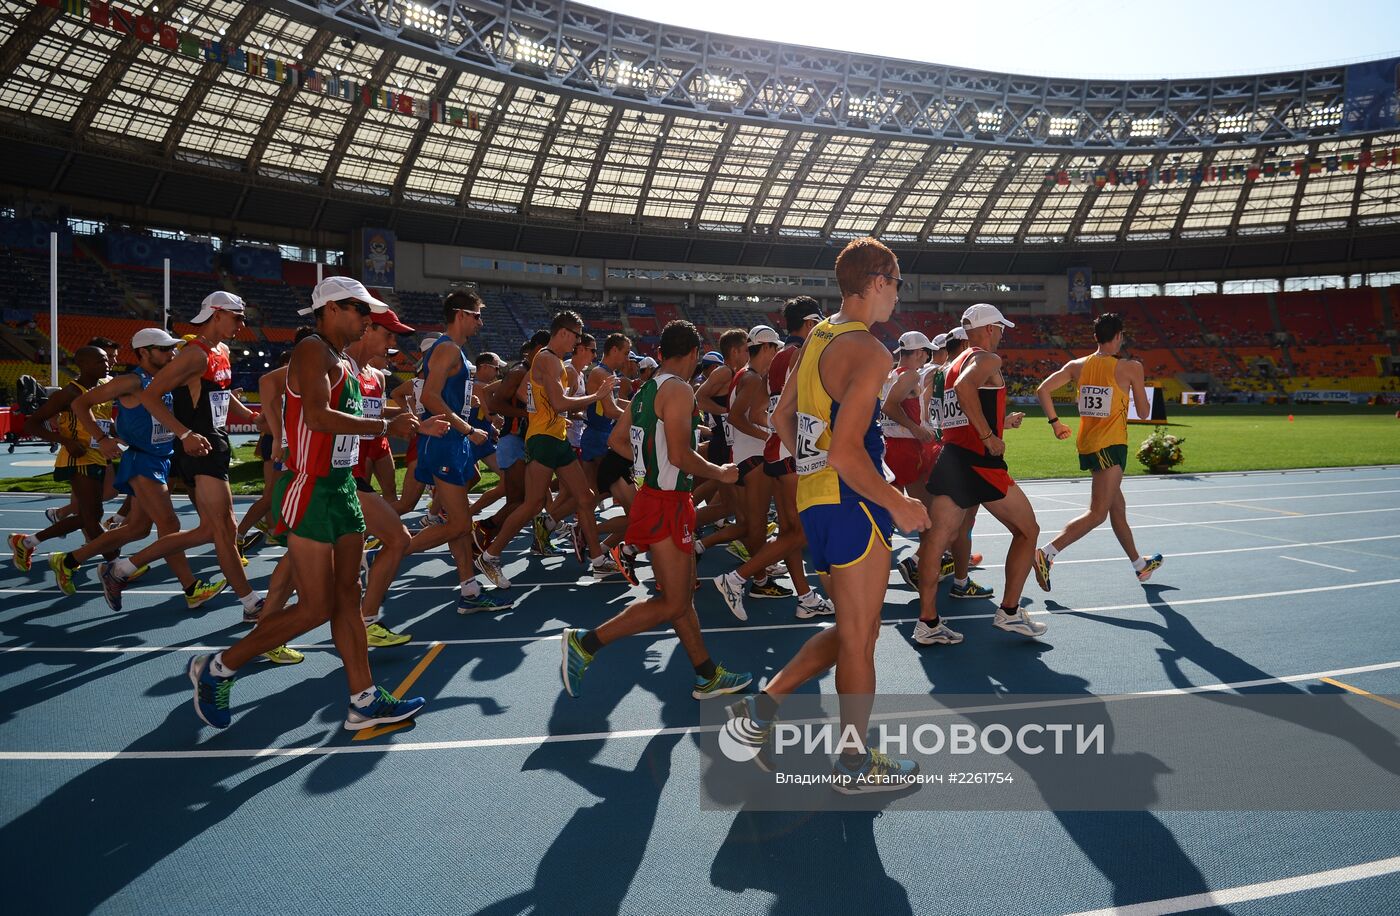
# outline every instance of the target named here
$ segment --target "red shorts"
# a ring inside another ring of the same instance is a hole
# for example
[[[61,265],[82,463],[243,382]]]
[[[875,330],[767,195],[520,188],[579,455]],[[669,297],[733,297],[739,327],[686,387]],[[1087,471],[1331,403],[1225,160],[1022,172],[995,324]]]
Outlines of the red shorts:
[[[892,483],[897,487],[906,487],[913,483],[924,480],[932,469],[937,458],[939,442],[922,443],[914,438],[892,437],[885,440],[885,462],[896,477]]]
[[[696,515],[692,494],[688,491],[665,491],[643,486],[637,490],[629,516],[629,524],[623,539],[628,543],[644,548],[669,538],[684,552],[692,552]]]
[[[417,458],[418,436],[410,436],[408,446],[405,457],[405,463],[407,464],[415,462]]]
[[[360,478],[366,478],[370,476],[370,467],[382,457],[392,455],[387,437],[380,436],[373,439],[362,439],[359,444],[359,451],[358,462],[353,472],[352,476]]]

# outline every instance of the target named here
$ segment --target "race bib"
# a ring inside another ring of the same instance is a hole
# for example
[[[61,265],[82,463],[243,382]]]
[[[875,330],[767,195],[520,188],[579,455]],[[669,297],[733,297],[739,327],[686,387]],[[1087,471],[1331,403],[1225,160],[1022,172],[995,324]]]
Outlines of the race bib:
[[[795,457],[796,471],[801,475],[817,473],[827,467],[827,450],[818,447],[818,441],[827,428],[827,422],[819,418],[799,411],[797,415],[797,453]]]
[[[1110,417],[1113,397],[1113,387],[1081,385],[1079,389],[1078,404],[1079,413],[1082,417],[1105,418]]]
[[[633,454],[633,473],[636,479],[644,479],[646,475],[646,470],[644,452],[646,429],[634,425],[630,427],[630,437]]]
[[[212,425],[213,430],[220,430],[226,427],[231,397],[231,392],[227,390],[216,390],[210,392],[209,397]]]
[[[533,382],[527,379],[526,386],[526,408],[528,412],[532,414],[538,412],[534,395]]]
[[[384,400],[382,397],[363,397],[362,402],[363,416],[370,418],[379,418],[382,416]],[[363,440],[374,440],[379,438],[378,434],[367,434],[360,437]]]
[[[354,467],[358,464],[360,436],[351,434],[335,436],[330,466],[334,469],[349,469]]]
[[[770,395],[768,406],[768,411],[771,419],[772,414],[776,411],[781,395],[780,393]]]
[[[943,393],[939,403],[940,425],[944,431],[969,425],[969,421],[963,411],[956,389],[947,389]]]
[[[173,440],[173,432],[165,427],[160,421],[153,417],[151,419],[151,440],[152,444],[160,444],[167,443]]]
[[[104,436],[111,436],[112,422],[110,419],[96,418],[97,425]],[[99,445],[100,437],[90,439],[90,446],[95,448]]]
[[[415,408],[421,408],[424,379],[420,378],[413,378],[412,395]]]

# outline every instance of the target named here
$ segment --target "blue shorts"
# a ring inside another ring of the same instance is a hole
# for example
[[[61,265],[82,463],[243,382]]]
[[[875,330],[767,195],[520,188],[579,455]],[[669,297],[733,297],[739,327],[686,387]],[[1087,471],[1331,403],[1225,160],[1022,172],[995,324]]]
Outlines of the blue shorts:
[[[459,486],[469,486],[478,476],[474,468],[476,462],[470,441],[462,434],[451,431],[440,437],[432,437],[420,434],[418,444],[418,459],[414,473],[415,479],[427,486],[440,482]]]
[[[522,436],[513,434],[501,436],[498,441],[496,452],[499,469],[503,471],[524,459],[525,444]]]
[[[608,451],[607,442],[611,431],[592,427],[586,427],[582,434],[580,442],[580,459],[585,462],[599,461]]]
[[[802,510],[799,515],[815,570],[821,573],[853,565],[865,559],[879,543],[888,552],[893,528],[892,517],[887,509],[863,500],[851,500],[836,504],[814,505]]]
[[[135,477],[143,477],[151,479],[163,486],[167,485],[171,464],[170,456],[163,457],[140,451],[130,447],[121,457],[114,481],[114,486],[117,491],[127,495],[134,495],[134,489],[129,482]]]
[[[484,430],[490,438],[484,443],[471,445],[476,461],[483,461],[489,456],[496,453],[498,446],[497,432],[491,424],[479,425],[472,423],[473,428]]]

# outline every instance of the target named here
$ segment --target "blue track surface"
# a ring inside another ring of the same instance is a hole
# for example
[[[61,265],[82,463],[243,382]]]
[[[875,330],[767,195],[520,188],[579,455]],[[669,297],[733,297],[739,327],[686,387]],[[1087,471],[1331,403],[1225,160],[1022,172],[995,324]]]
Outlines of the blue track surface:
[[[573,558],[528,559],[522,538],[506,556],[518,606],[497,616],[459,617],[445,552],[411,559],[386,604],[387,623],[414,634],[413,644],[370,653],[377,682],[394,688],[439,640],[445,644],[412,687],[431,701],[416,726],[364,741],[342,730],[346,687],[325,628],[306,636],[307,662],[291,668],[256,665],[234,687],[234,727],[217,734],[194,718],[183,663],[200,646],[224,648],[245,631],[231,595],[191,615],[162,566],[127,594],[124,614],[108,612],[88,566],[76,597],[63,597],[47,577],[45,543],[29,576],[6,564],[0,576],[0,846],[16,875],[5,895],[9,912],[186,912],[718,913],[1067,913],[1253,887],[1217,913],[1393,913],[1400,894],[1400,861],[1372,866],[1353,880],[1311,890],[1269,883],[1400,857],[1400,828],[1393,813],[988,813],[778,814],[700,810],[697,702],[689,697],[690,667],[673,637],[657,632],[610,646],[589,671],[581,699],[560,691],[558,630],[600,623],[638,593],[618,581],[580,582]],[[1034,644],[992,628],[993,601],[947,602],[943,610],[968,639],[961,646],[920,649],[909,642],[915,598],[893,575],[876,662],[882,693],[1112,694],[1299,677],[1270,689],[1323,692],[1328,671],[1347,684],[1380,695],[1400,695],[1400,468],[1127,480],[1125,487],[1139,548],[1168,558],[1149,586],[1138,585],[1106,526],[1061,555],[1049,597],[1028,583],[1032,609],[1054,611],[1047,636]],[[696,602],[712,655],[728,667],[768,675],[783,665],[817,625],[793,619],[791,601],[750,601],[750,623],[735,622],[706,581]],[[1056,531],[1088,503],[1087,480],[1027,484],[1043,530]],[[984,512],[973,540],[987,562],[974,578],[999,590],[1007,534]],[[40,528],[51,496],[0,495],[5,532]],[[249,571],[261,589],[280,550],[256,553]],[[702,577],[728,570],[734,562],[720,552],[701,560]],[[191,557],[197,574],[214,572],[208,553]],[[830,675],[811,689],[835,691]]]

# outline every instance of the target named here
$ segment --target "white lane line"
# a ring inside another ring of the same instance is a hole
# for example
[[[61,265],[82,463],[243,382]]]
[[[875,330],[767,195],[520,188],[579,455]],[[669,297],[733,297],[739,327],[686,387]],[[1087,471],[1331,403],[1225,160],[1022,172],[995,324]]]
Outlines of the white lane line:
[[[1215,500],[1185,501],[1151,504],[1129,504],[1129,510],[1152,508],[1172,508],[1183,506],[1236,505],[1241,503],[1286,501],[1291,500],[1382,495],[1400,493],[1400,489],[1386,489],[1373,491],[1357,491],[1337,493],[1302,494]],[[1038,512],[1049,512],[1064,511],[1056,508],[1037,509]],[[1241,508],[1257,508],[1259,507],[1237,506]],[[1061,503],[1066,500],[1054,500]]]
[[[1382,587],[1400,584],[1400,578],[1267,592],[1188,599],[1173,599],[1168,602],[1172,608],[1194,605],[1256,600],[1366,588]],[[0,646],[0,654],[37,652],[52,653],[103,654],[219,651],[227,646],[187,645],[166,646],[108,646],[86,647],[44,646]],[[518,644],[557,641],[562,635],[558,632],[527,635],[433,640],[447,646]],[[826,628],[832,625],[831,621],[814,620],[779,624],[744,626],[704,627],[701,632],[707,634],[738,634],[780,630]],[[1115,611],[1153,609],[1151,601],[1126,604],[1059,610],[1030,610],[1028,614],[1054,616],[1078,613],[1097,613]],[[993,613],[942,615],[943,620],[972,620],[993,618]],[[333,650],[333,643],[314,643],[310,644],[292,644],[292,648],[303,650]],[[674,632],[667,629],[646,631],[634,635],[641,637],[674,638]],[[882,626],[893,626],[916,622],[917,616],[883,619]]]
[[[1318,518],[1394,512],[1400,512],[1400,507],[1380,508],[1281,516],[1254,516],[1246,518],[1172,522],[1131,526],[1134,531],[1161,528],[1190,527],[1208,527],[1214,525],[1281,521],[1303,518]],[[1009,537],[1010,533],[1006,531],[982,532],[974,528],[973,538],[1000,537]],[[909,542],[917,542],[919,539],[897,533],[894,539]],[[1111,527],[1102,525],[1089,533],[1111,533]]]
[[[1195,491],[1250,489],[1271,487],[1362,483],[1375,482],[1397,483],[1400,479],[1393,475],[1378,477],[1346,477],[1339,473],[1322,476],[1330,472],[1347,472],[1345,468],[1331,469],[1303,469],[1295,471],[1267,471],[1232,474],[1228,473],[1158,477],[1140,476],[1124,477],[1123,492],[1127,494],[1138,493],[1162,493],[1165,486],[1183,486]],[[1091,482],[1090,477],[1067,479],[1032,479],[1024,482],[1029,495],[1052,496],[1086,496]],[[1198,479],[1232,476],[1267,476],[1286,479],[1276,479],[1266,482],[1216,485],[1200,483]],[[1044,493],[1036,493],[1034,487],[1067,484],[1083,486],[1084,490]],[[1287,475],[1316,473],[1316,480],[1301,481]],[[1136,483],[1148,484],[1141,487],[1130,487]],[[1393,469],[1388,466],[1377,470]],[[1187,481],[1183,477],[1194,478]]]
[[[722,725],[702,726],[697,725],[565,734],[519,736],[427,742],[399,742],[376,744],[330,745],[276,748],[166,750],[162,751],[0,751],[0,762],[25,761],[82,761],[235,758],[318,757],[357,753],[376,753],[490,748],[652,737],[667,735],[694,735],[718,731]],[[1099,697],[1087,696],[1069,701],[1076,703],[1131,700],[1136,698],[1209,693],[1277,684],[1301,682],[1400,668],[1400,660],[1368,665],[1291,675]],[[1016,703],[1017,710],[1067,705],[1065,699]],[[337,739],[342,735],[337,728],[328,733]]]
[[[1159,916],[1282,896],[1400,872],[1400,855],[1370,862],[1292,877],[1192,895],[1155,900],[1121,907],[1112,907],[1078,913],[1073,916]],[[1302,912],[1301,903],[1297,911]]]
[[[1356,570],[1342,567],[1284,555],[1279,555],[1284,559],[1291,560],[1295,562],[1351,573],[1356,573]]]

